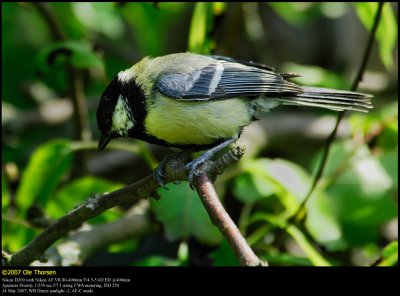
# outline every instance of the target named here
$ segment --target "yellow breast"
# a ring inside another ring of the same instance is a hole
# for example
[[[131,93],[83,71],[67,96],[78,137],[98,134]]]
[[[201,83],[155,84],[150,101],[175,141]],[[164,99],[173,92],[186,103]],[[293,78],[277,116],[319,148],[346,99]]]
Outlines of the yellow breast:
[[[153,103],[147,107],[148,113],[145,122],[145,126],[147,133],[173,144],[193,144],[204,145],[213,143],[218,139],[226,139],[235,136],[239,133],[241,127],[248,125],[251,121],[251,116],[245,101],[240,99],[232,99],[196,102],[179,100],[169,98],[159,95]]]

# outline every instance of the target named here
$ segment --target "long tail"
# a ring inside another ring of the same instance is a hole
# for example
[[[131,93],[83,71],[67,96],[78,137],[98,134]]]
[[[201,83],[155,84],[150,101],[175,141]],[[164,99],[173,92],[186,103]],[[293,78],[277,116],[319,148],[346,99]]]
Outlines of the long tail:
[[[304,91],[303,93],[299,93],[292,97],[281,97],[276,99],[284,104],[293,105],[301,105],[324,108],[338,111],[351,110],[363,112],[367,112],[373,107],[371,101],[372,95],[348,91],[343,91],[331,89],[314,87],[302,87]]]

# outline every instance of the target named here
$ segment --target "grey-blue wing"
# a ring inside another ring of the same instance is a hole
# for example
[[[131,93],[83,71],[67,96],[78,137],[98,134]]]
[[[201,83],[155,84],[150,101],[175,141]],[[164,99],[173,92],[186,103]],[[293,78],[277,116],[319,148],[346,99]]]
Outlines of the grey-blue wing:
[[[175,73],[171,70],[167,73],[160,75],[156,85],[159,91],[166,96],[178,99],[191,100],[202,100],[219,99],[239,97],[270,96],[287,96],[303,92],[302,88],[295,84],[285,80],[280,74],[276,73],[267,66],[260,67],[253,66],[249,66],[251,63],[244,64],[235,62],[231,62],[229,58],[216,57],[206,66],[188,73]]]

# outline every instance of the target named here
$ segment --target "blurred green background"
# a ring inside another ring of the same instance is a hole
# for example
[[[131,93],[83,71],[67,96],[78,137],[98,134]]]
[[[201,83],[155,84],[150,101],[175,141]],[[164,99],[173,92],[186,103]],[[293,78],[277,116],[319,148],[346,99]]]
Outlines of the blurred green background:
[[[147,176],[171,150],[132,140],[116,140],[102,154],[96,151],[98,135],[95,114],[101,93],[114,76],[147,55],[155,56],[184,51],[223,55],[267,64],[282,72],[295,72],[303,76],[294,80],[299,84],[349,89],[359,67],[377,7],[377,3],[164,3],[160,2],[130,3],[21,3],[2,3],[2,247],[5,252],[15,253],[38,235],[49,223],[61,217],[95,193],[109,192]],[[312,108],[278,107],[270,115],[246,128],[240,142],[247,148],[244,158],[218,178],[215,185],[220,198],[254,251],[272,265],[397,265],[398,215],[398,3],[385,3],[371,57],[358,91],[374,94],[374,109],[368,114],[348,112],[340,127],[323,177],[300,220],[288,227],[282,227],[298,209],[309,188],[326,139],[334,125],[336,113]],[[122,205],[92,219],[50,248],[46,254],[48,261],[44,265],[221,266],[239,265],[237,260],[219,232],[211,223],[197,195],[186,183],[168,185],[169,191],[159,189],[162,199]]]

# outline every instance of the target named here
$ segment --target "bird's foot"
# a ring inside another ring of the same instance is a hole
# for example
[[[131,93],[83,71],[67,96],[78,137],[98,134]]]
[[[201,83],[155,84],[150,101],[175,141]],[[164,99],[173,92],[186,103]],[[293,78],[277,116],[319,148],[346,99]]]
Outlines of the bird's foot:
[[[170,190],[165,186],[165,172],[164,174],[166,164],[169,160],[169,157],[172,155],[168,155],[160,162],[158,167],[154,170],[154,176],[157,182],[160,186],[161,187],[166,190]]]
[[[210,149],[197,158],[189,162],[185,166],[186,174],[191,188],[194,189],[194,181],[195,177],[199,176],[207,170],[201,168],[202,165],[213,158],[215,154],[236,141],[239,137],[234,137],[225,141]],[[154,172],[154,176],[159,185],[167,190],[169,189],[165,186],[165,172],[168,166],[166,165],[173,160],[178,161],[182,164],[187,162],[191,151],[183,151],[175,154],[169,155],[162,160],[159,165]],[[175,170],[172,166],[171,171]],[[180,175],[178,179],[182,178]]]
[[[189,183],[191,188],[194,189],[193,185],[195,176],[200,176],[203,172],[200,168],[201,165],[212,158],[213,157],[213,153],[209,153],[207,150],[207,152],[203,154],[199,157],[197,158],[185,165]]]
[[[177,153],[166,156],[159,164],[159,165],[154,171],[154,176],[158,184],[164,189],[168,190],[168,189],[165,185],[165,180],[168,163],[172,161],[177,161],[185,163],[189,160],[188,159],[189,155],[187,151],[183,151]],[[179,181],[174,181],[174,184],[178,184],[181,182]]]
[[[196,176],[200,176],[204,171],[205,170],[201,170],[200,166],[214,157],[214,155],[236,141],[239,137],[233,137],[225,141],[210,149],[197,158],[185,165],[186,170],[188,178],[188,179],[191,189],[194,189],[193,184],[194,186],[194,179]]]

